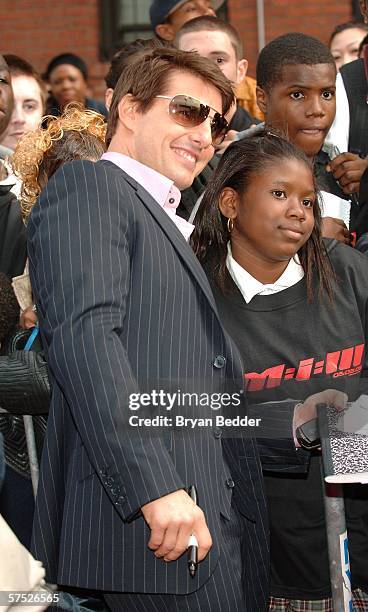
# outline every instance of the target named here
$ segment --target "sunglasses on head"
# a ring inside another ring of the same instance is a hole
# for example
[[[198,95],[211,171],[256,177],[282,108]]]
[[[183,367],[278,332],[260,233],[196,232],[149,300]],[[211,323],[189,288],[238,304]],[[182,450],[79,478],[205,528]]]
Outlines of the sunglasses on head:
[[[194,127],[199,125],[205,121],[209,116],[211,110],[215,111],[211,121],[211,126],[212,144],[216,146],[220,145],[224,139],[228,129],[228,124],[224,116],[211,107],[202,103],[201,101],[193,97],[183,94],[179,94],[173,97],[160,95],[154,97],[170,100],[169,109],[169,113],[173,120],[180,125],[186,127]]]

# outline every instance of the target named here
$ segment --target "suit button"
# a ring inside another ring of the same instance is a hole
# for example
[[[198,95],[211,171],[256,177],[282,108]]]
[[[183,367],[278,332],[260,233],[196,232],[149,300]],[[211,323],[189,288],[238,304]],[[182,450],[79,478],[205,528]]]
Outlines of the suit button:
[[[215,429],[214,427],[214,431],[213,434],[215,439],[220,439],[222,435],[222,430],[220,428],[216,427]]]
[[[224,367],[226,363],[226,359],[224,356],[220,355],[217,355],[213,363],[213,366],[219,369],[223,368]]]
[[[234,488],[235,484],[233,480],[230,478],[226,480],[226,486],[230,489]]]
[[[110,477],[107,477],[106,481],[105,481],[107,486],[111,487],[114,483],[114,477],[113,479],[110,475]]]
[[[113,503],[118,506],[124,505],[123,504],[125,500],[125,496],[121,495],[120,495],[116,501]]]

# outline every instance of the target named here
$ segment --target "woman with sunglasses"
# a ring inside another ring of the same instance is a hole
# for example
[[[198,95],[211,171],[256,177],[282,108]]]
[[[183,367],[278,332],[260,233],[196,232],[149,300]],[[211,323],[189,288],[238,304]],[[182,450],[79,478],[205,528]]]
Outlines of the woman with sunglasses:
[[[311,165],[304,153],[282,138],[269,134],[234,143],[226,150],[206,192],[196,218],[196,229],[192,239],[192,245],[211,282],[222,322],[236,342],[243,358],[249,403],[257,403],[292,398],[302,401],[312,394],[327,388],[342,390],[352,402],[362,393],[363,371],[367,366],[364,348],[367,333],[368,275],[366,257],[335,241],[321,238],[321,217]],[[282,440],[263,440],[259,447],[272,444],[279,458],[278,473],[271,473],[264,462],[266,486],[270,516],[272,573],[270,610],[303,609],[307,601],[320,610],[331,609],[327,547],[319,450],[308,452],[301,449],[294,451],[301,457],[299,473],[289,472]],[[368,606],[366,560],[368,556],[368,539],[367,490],[360,485],[347,485],[345,489],[345,504],[355,602]],[[307,473],[303,473],[302,458],[309,453]],[[335,355],[333,367],[326,368],[331,356]]]

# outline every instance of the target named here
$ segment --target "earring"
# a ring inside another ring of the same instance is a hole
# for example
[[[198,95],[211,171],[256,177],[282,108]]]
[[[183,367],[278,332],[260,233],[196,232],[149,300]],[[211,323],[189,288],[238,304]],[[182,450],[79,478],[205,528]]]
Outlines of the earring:
[[[227,228],[229,233],[231,233],[232,232],[234,227],[234,223],[232,218],[228,218],[227,221]]]

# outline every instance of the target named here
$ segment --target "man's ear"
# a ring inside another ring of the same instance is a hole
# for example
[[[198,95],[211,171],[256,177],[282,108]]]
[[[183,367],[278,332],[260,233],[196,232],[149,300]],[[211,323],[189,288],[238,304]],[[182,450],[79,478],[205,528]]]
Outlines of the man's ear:
[[[240,84],[244,79],[246,75],[248,66],[248,62],[246,59],[242,59],[237,62],[237,77],[236,84]]]
[[[239,200],[239,197],[235,190],[229,187],[225,187],[222,191],[220,196],[219,203],[219,207],[220,211],[226,218],[230,218],[234,220],[237,216]]]
[[[111,104],[112,98],[114,91],[112,88],[107,88],[105,92],[105,105],[108,111],[109,111]]]
[[[124,127],[131,131],[134,131],[135,126],[137,118],[140,113],[139,102],[135,100],[131,94],[126,94],[121,100],[118,105],[118,113],[120,122],[124,125]]]
[[[257,85],[256,90],[256,94],[257,102],[258,106],[265,116],[266,118],[268,107],[268,96],[264,89]]]
[[[156,26],[155,31],[158,37],[166,41],[171,42],[173,41],[175,37],[175,33],[173,28],[171,24],[169,23],[163,23],[165,24],[160,24]]]

